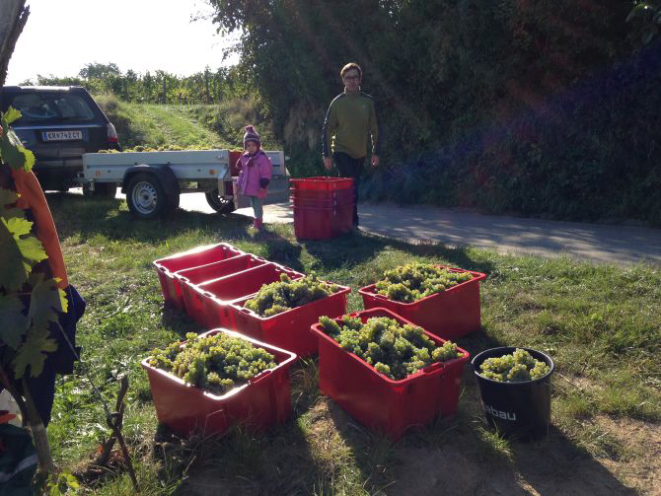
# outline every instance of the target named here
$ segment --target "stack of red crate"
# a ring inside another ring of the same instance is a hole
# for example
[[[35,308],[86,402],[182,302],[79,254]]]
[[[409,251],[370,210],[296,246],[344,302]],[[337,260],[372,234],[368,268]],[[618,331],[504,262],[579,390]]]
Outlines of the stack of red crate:
[[[295,234],[298,239],[305,239],[316,240],[329,239],[350,231],[352,227],[354,202],[353,179],[347,178],[325,177],[313,177],[302,179],[292,179],[291,197],[293,205]]]

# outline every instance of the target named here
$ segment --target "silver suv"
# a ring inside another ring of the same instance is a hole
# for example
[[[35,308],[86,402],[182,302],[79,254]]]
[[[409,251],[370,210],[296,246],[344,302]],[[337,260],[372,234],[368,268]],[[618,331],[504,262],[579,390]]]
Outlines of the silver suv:
[[[22,112],[22,117],[11,125],[25,147],[35,153],[36,161],[34,170],[44,190],[53,190],[66,191],[75,184],[75,179],[83,170],[82,155],[105,149],[120,149],[117,133],[115,128],[87,91],[80,87],[31,87],[7,86],[0,89],[0,108],[4,113],[11,106]],[[114,196],[114,191],[107,191],[108,195]]]

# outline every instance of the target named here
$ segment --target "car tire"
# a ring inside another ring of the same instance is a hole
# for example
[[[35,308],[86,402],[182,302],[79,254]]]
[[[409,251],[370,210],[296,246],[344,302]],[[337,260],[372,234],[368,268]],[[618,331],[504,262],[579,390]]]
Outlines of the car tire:
[[[126,199],[131,214],[137,218],[144,219],[152,219],[158,217],[168,209],[168,199],[162,186],[157,177],[151,174],[140,173],[134,176],[130,181],[128,185]]]
[[[217,213],[227,214],[233,212],[235,209],[235,204],[232,198],[231,200],[220,197],[218,188],[211,191],[205,193],[206,200],[210,207],[214,209]]]

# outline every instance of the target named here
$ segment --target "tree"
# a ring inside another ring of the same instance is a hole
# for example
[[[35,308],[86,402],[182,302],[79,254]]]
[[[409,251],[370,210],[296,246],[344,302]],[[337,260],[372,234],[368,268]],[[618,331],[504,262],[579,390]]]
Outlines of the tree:
[[[84,68],[79,71],[79,76],[85,79],[91,80],[92,79],[99,79],[103,80],[113,77],[121,76],[121,72],[118,66],[114,63],[103,64],[95,62],[86,64]]]
[[[0,4],[0,87],[4,86],[9,62],[14,50],[17,41],[26,23],[29,16],[29,7],[25,7],[25,0],[3,0]]]

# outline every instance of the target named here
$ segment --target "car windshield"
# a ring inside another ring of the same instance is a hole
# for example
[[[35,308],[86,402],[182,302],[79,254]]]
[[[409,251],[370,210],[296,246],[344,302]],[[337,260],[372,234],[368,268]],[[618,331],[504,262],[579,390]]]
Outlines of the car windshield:
[[[85,100],[77,95],[66,93],[57,93],[35,92],[33,93],[22,93],[14,96],[8,104],[21,112],[22,116],[20,120],[16,121],[15,125],[19,126],[38,123],[67,121],[80,122],[90,121],[94,120],[95,116],[93,111]]]

